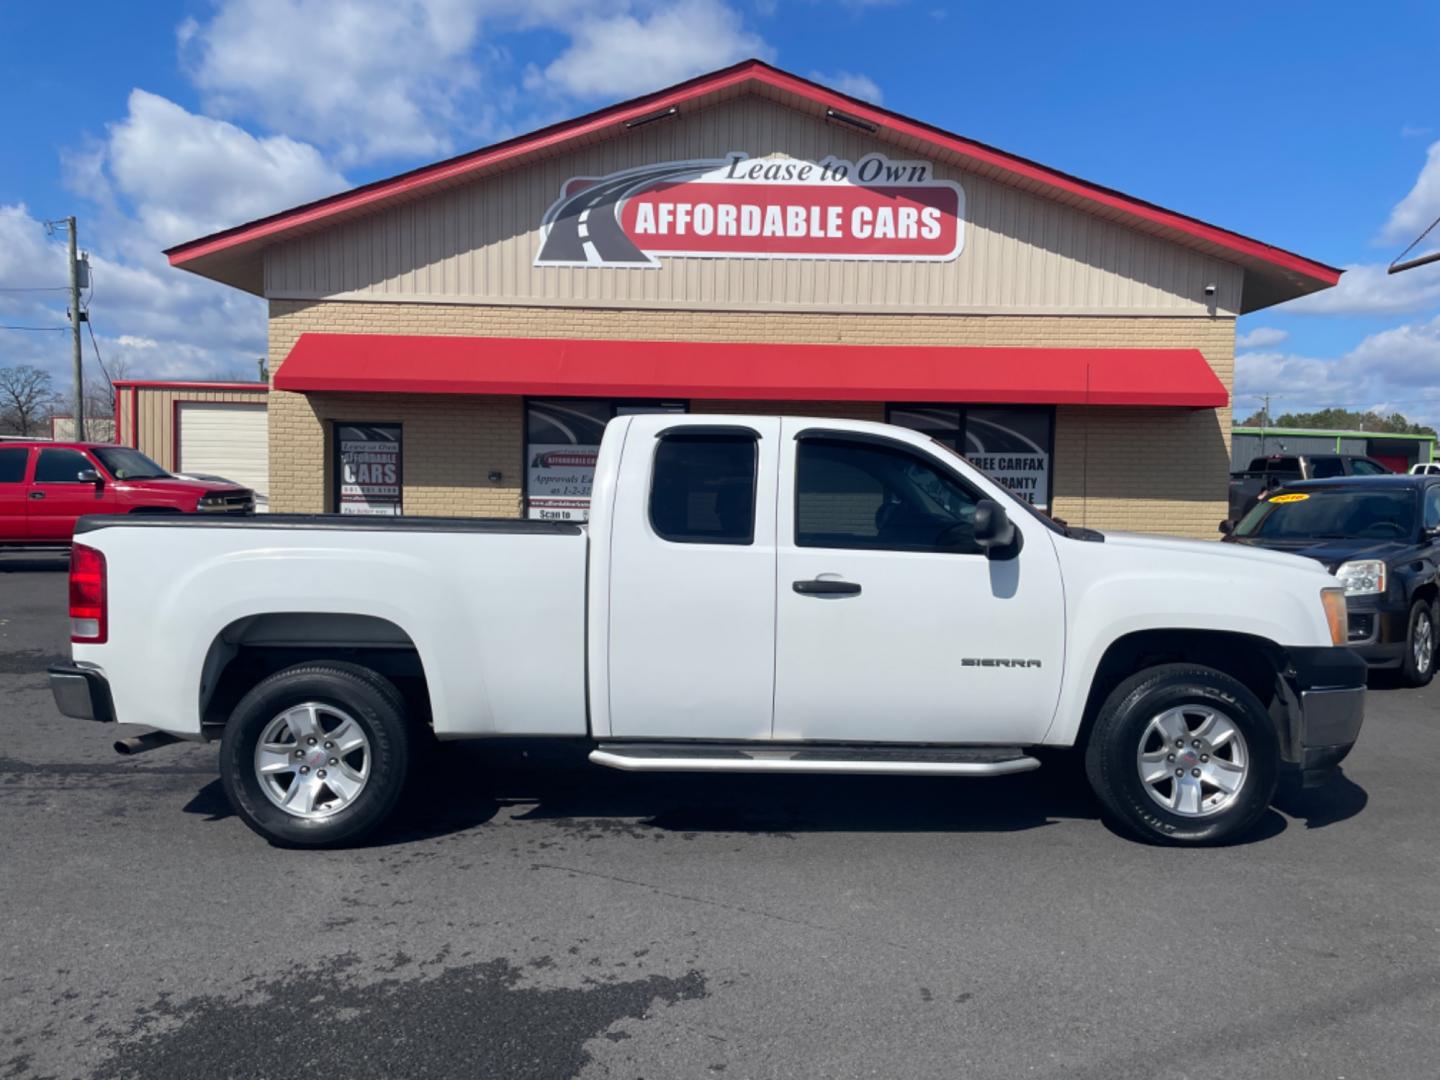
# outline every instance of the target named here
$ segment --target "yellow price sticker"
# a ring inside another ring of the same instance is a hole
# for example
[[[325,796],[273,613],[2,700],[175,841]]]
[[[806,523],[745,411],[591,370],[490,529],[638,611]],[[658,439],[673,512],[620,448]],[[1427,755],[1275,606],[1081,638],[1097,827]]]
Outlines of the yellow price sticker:
[[[1285,504],[1305,501],[1310,498],[1309,493],[1288,493],[1272,497],[1269,502],[1273,504]]]

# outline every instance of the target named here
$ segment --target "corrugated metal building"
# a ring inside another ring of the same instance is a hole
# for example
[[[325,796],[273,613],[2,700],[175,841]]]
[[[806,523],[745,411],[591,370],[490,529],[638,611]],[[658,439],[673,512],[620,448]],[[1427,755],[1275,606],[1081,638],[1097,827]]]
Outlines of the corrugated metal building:
[[[1267,455],[1326,454],[1361,455],[1371,457],[1396,472],[1406,472],[1413,464],[1434,461],[1437,436],[1348,430],[1291,428],[1265,428],[1236,426],[1232,433],[1232,469],[1245,470],[1254,458]]]
[[[1335,284],[1338,270],[844,96],[753,60],[658,93],[171,249],[171,263],[267,298],[270,306],[270,482],[274,510],[584,517],[598,432],[612,415],[634,410],[749,411],[862,417],[913,425],[963,451],[1032,502],[1076,523],[1211,536],[1226,507],[1235,316]]]
[[[171,472],[220,476],[254,489],[262,498],[269,492],[268,387],[265,383],[127,380],[114,381],[114,441],[137,448]]]

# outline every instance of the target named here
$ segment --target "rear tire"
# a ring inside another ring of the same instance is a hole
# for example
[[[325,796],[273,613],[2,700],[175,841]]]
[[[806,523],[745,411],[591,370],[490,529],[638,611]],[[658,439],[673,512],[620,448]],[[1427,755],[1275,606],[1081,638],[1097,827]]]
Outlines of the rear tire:
[[[1405,654],[1401,667],[1401,678],[1407,686],[1416,688],[1428,685],[1432,680],[1436,665],[1436,638],[1437,628],[1435,607],[1428,600],[1418,599],[1412,606],[1408,617]]]
[[[1238,838],[1254,826],[1274,798],[1279,768],[1279,744],[1274,725],[1256,696],[1235,679],[1219,671],[1198,665],[1172,664],[1145,669],[1118,685],[1101,707],[1086,748],[1086,772],[1092,788],[1111,818],[1128,832],[1150,842],[1181,845],[1216,844]]]
[[[265,678],[240,700],[226,725],[220,752],[220,778],[232,806],[248,827],[278,846],[313,848],[357,843],[381,825],[395,807],[404,787],[409,767],[411,737],[403,698],[390,682],[367,668],[336,662],[296,665]]]

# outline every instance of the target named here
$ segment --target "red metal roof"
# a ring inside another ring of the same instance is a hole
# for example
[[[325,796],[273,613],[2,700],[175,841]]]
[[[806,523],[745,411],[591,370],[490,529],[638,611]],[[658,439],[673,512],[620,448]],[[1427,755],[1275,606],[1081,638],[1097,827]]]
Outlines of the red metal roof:
[[[876,138],[912,140],[952,153],[1010,179],[1119,213],[1137,223],[1222,249],[1237,261],[1262,265],[1283,274],[1298,295],[1337,283],[1340,270],[1283,249],[1084,180],[851,97],[753,59],[647,95],[475,151],[373,183],[170,248],[166,252],[172,265],[200,270],[197,260],[253,245],[257,247],[291,233],[423,193],[532,156],[557,153],[567,143],[624,133],[626,122],[690,104],[701,98],[753,88],[796,97],[821,109],[835,109],[876,128]]]
[[[260,393],[268,392],[268,383],[258,382],[188,380],[165,380],[117,379],[112,381],[112,386],[117,389],[198,390],[231,391],[242,391]]]
[[[897,401],[1144,406],[1224,407],[1229,394],[1200,352],[1193,349],[1032,348],[695,342],[305,333],[276,372],[275,388],[283,391],[525,395],[797,401]]]

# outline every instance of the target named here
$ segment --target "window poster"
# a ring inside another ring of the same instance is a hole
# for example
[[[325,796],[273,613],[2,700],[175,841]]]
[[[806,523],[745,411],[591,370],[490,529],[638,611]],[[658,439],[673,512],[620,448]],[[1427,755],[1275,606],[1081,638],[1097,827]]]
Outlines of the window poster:
[[[335,430],[337,482],[336,511],[343,515],[399,516],[402,512],[403,454],[402,427],[397,424],[336,423]]]

